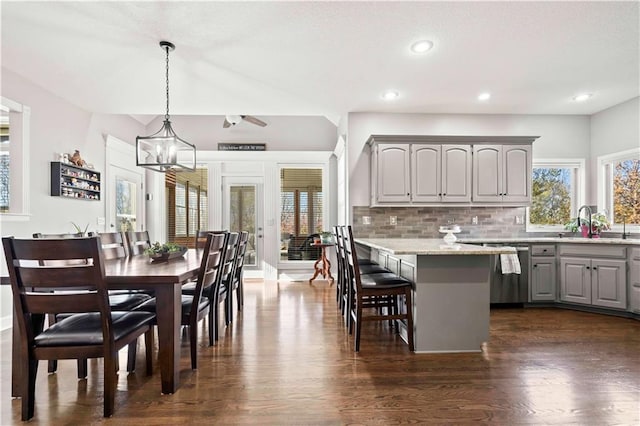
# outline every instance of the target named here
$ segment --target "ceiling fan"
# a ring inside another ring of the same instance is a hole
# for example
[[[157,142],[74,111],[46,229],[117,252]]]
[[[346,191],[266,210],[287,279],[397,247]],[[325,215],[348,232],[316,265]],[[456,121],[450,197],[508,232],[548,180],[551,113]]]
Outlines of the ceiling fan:
[[[227,128],[233,126],[234,126],[243,120],[261,127],[264,127],[268,124],[257,118],[250,115],[226,115],[223,125],[223,128]]]

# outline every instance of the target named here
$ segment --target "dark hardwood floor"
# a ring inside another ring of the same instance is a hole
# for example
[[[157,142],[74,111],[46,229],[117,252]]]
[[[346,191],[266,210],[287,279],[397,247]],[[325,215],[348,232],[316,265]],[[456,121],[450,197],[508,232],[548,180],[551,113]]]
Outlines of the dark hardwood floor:
[[[346,333],[334,301],[335,288],[325,282],[303,283],[249,282],[245,284],[245,308],[215,347],[207,347],[206,324],[199,327],[199,370],[190,370],[188,338],[182,341],[181,387],[174,395],[160,395],[159,373],[147,378],[144,373],[144,346],[139,344],[139,372],[130,374],[120,368],[115,415],[109,419],[102,419],[102,385],[101,360],[90,360],[88,379],[77,381],[75,361],[62,361],[57,374],[47,374],[44,361],[40,366],[37,380],[35,417],[30,424],[64,425],[107,424],[121,425],[240,424],[397,424],[401,423],[468,424],[481,422],[505,425],[523,424],[640,425],[640,321],[574,311],[553,309],[519,309],[493,310],[491,316],[491,338],[481,354],[410,354],[406,344],[388,330],[387,324],[364,324],[360,354],[354,354],[352,338]],[[20,400],[10,398],[10,330],[1,333],[1,425],[20,424]],[[121,367],[126,366],[126,349],[120,355]]]

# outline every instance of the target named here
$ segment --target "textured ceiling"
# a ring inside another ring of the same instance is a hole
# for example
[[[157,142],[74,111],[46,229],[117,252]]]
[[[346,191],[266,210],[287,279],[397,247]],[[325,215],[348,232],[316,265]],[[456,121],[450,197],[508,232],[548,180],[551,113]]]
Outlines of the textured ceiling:
[[[591,114],[640,95],[639,2],[161,2],[1,2],[2,65],[90,112],[130,114],[145,122],[145,115],[164,114],[164,53],[157,44],[166,38],[178,47],[170,54],[171,114],[204,115],[249,114],[260,116],[279,115],[321,115],[335,122],[347,112],[358,111],[445,113]],[[425,55],[413,55],[407,47],[422,38],[434,41],[435,47]],[[393,102],[384,102],[379,95],[386,89],[396,89],[401,96]],[[580,92],[593,92],[593,98],[581,104],[571,100]],[[475,99],[483,90],[493,93],[490,101],[482,103]]]

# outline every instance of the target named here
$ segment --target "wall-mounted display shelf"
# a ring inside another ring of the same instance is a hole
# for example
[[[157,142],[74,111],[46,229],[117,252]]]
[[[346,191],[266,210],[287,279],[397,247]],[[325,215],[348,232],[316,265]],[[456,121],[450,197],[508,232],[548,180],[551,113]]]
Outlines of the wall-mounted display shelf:
[[[100,200],[101,180],[100,173],[93,170],[80,167],[70,164],[58,162],[51,162],[51,196],[60,196],[79,199],[90,200]]]

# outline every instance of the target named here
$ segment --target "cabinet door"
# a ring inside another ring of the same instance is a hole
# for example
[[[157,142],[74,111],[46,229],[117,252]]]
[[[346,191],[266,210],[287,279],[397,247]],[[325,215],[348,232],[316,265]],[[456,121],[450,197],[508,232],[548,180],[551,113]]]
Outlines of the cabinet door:
[[[502,191],[502,202],[523,202],[527,203],[531,201],[531,179],[532,169],[531,146],[513,145],[503,145],[502,150],[503,168]]]
[[[442,145],[442,202],[467,202],[471,200],[471,147],[468,145]]]
[[[410,157],[409,144],[379,144],[377,158],[377,202],[410,202],[410,168],[409,159]]]
[[[626,260],[592,259],[591,264],[592,290],[592,304],[599,306],[623,309],[627,309],[626,278]]]
[[[630,261],[629,280],[629,309],[636,313],[640,313],[640,255],[638,260],[632,257],[632,260]],[[640,249],[633,249],[638,251],[640,254]]]
[[[442,190],[441,188],[441,145],[427,145],[413,144],[411,147],[411,185],[412,193],[411,200],[417,202],[440,202]]]
[[[474,146],[473,163],[473,202],[498,202],[502,200],[502,146],[498,145],[480,145]]]
[[[556,265],[555,258],[551,257],[532,257],[531,260],[532,267],[531,272],[531,301],[555,301],[556,297]]]
[[[591,296],[592,292],[591,287],[591,259],[563,257],[560,260],[560,301],[587,304],[591,304]]]

